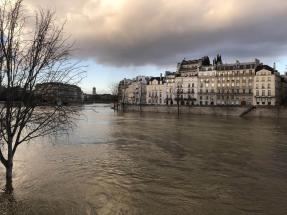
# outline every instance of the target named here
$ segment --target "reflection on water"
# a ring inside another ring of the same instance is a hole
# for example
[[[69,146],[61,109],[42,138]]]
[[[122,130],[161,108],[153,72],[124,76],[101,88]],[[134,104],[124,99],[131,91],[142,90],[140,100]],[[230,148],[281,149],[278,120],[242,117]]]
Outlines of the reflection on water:
[[[228,214],[287,214],[287,142],[287,126],[285,122],[271,119],[256,119],[222,118],[207,116],[180,116],[179,120],[176,115],[164,114],[130,113],[118,114],[106,107],[99,105],[85,107],[84,115],[71,135],[24,145],[20,147],[15,161],[14,196],[8,198],[5,194],[0,195],[0,214],[187,214],[216,214],[221,215]],[[0,173],[0,186],[4,186],[4,171],[1,166]]]

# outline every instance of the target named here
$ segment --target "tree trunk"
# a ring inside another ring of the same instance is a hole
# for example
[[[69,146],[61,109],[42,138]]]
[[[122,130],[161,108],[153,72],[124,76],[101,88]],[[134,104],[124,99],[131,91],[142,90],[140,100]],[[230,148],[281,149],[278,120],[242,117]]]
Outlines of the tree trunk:
[[[12,180],[13,174],[13,160],[11,159],[7,161],[6,172],[6,187],[5,192],[8,193],[12,193],[13,191],[13,187],[12,183],[13,179]]]
[[[9,194],[13,192],[12,180],[13,174],[13,146],[12,139],[13,141],[13,136],[9,135],[11,136],[8,136],[8,144],[7,142],[8,148],[8,152],[6,166],[5,164],[6,170],[6,185],[5,192]],[[11,134],[11,132],[8,133]]]

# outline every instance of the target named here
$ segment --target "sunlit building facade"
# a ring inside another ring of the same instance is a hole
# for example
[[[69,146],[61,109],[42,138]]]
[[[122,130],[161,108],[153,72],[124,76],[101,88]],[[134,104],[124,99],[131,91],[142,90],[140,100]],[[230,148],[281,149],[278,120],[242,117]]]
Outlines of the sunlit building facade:
[[[255,62],[244,62],[242,63],[238,61],[233,64],[222,64],[216,66],[217,80],[217,105],[253,105],[253,88],[255,73],[256,68],[261,65],[259,60],[255,59]]]
[[[282,76],[274,68],[264,65],[257,59],[250,62],[241,62],[237,61],[234,63],[224,64],[219,54],[211,63],[207,56],[200,59],[192,60],[184,60],[177,64],[177,70],[174,72],[166,72],[164,76],[156,77],[146,77],[144,82],[137,80],[120,82],[121,88],[119,91],[126,104],[168,105],[197,106],[236,106],[279,105],[287,102],[287,80],[286,76]],[[140,99],[144,96],[144,99]]]
[[[164,105],[165,103],[165,79],[161,76],[159,77],[154,77],[150,78],[148,83],[146,87],[146,100],[147,104],[160,105]]]
[[[286,95],[286,86],[287,82],[286,81],[275,68],[272,68],[266,65],[263,65],[256,68],[256,75],[254,81],[254,89],[253,104],[258,106],[273,105],[280,105],[284,102]],[[285,90],[285,95],[284,93]]]

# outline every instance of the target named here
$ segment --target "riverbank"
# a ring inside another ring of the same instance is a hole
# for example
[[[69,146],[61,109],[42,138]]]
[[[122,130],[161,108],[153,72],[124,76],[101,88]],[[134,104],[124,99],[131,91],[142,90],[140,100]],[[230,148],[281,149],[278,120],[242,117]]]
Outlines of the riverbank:
[[[140,106],[136,105],[124,105],[124,110],[121,106],[120,110],[127,112],[140,112],[140,111],[144,112],[167,113],[178,113],[183,114],[206,115],[226,116],[245,117],[259,117],[280,118],[287,118],[287,106],[264,107],[242,106],[212,106],[179,106],[179,110],[177,106],[148,105],[144,105]]]

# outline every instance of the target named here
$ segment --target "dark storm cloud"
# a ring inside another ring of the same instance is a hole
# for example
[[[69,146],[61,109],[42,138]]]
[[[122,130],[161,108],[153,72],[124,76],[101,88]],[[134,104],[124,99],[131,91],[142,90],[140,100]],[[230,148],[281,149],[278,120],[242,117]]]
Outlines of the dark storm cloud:
[[[145,65],[149,64],[160,65],[166,65],[173,64],[183,57],[198,57],[208,54],[214,55],[219,52],[231,58],[265,58],[286,55],[287,33],[287,0],[243,0],[239,1],[231,0],[151,0],[69,0],[59,0],[48,3],[43,0],[25,0],[30,7],[51,7],[56,9],[59,17],[68,18],[67,31],[73,36],[79,49],[78,56],[82,58],[93,58],[99,63],[111,65]]]

